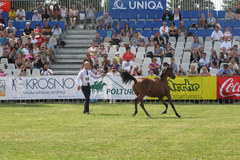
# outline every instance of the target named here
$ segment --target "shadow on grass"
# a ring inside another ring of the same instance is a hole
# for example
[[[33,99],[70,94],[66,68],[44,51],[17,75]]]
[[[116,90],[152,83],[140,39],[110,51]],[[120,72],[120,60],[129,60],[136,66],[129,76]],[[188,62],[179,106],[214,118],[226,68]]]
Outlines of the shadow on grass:
[[[104,113],[100,114],[94,114],[97,116],[122,116],[119,114],[114,114],[108,113],[110,114]]]
[[[37,107],[35,108],[44,107],[44,108],[51,107],[56,107],[56,105],[44,104],[45,103],[40,104],[42,103],[38,104],[34,103],[36,104],[30,104],[32,103],[28,104],[30,103],[18,103],[14,104],[0,104],[0,108],[3,107],[1,108],[5,108],[20,107],[29,108],[33,108]]]
[[[203,117],[180,117],[182,118],[174,117],[152,117],[152,119],[198,119]]]

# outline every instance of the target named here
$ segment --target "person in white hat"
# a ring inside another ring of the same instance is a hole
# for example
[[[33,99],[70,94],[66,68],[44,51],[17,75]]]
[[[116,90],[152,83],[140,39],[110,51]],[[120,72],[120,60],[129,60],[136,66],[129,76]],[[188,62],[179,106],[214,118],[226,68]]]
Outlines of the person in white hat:
[[[31,27],[30,22],[27,22],[26,25],[26,30],[25,28],[23,33],[24,37],[31,38],[31,36],[33,33],[33,29]]]
[[[35,9],[34,14],[32,17],[32,21],[42,21],[42,16],[39,14],[37,10],[36,11]]]

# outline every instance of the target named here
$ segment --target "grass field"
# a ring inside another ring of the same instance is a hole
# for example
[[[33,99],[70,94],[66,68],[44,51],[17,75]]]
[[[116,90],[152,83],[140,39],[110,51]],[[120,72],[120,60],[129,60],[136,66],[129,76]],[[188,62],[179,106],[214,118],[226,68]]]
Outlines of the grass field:
[[[3,160],[50,159],[95,159],[99,160],[104,159],[116,159],[123,160],[127,159],[160,160],[195,160],[199,159],[220,160],[240,160],[240,106],[234,105],[176,105],[176,109],[183,119],[176,118],[170,107],[167,115],[159,114],[164,110],[163,105],[153,104],[147,104],[146,108],[153,117],[153,120],[146,117],[141,109],[136,117],[131,116],[134,110],[133,104],[96,104],[90,107],[91,115],[82,115],[83,105],[71,104],[0,104],[0,159]]]

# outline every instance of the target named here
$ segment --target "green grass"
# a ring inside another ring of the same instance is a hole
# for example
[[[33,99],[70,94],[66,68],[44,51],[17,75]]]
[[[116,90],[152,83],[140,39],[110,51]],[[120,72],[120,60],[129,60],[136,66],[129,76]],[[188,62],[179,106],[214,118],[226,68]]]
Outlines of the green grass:
[[[159,114],[164,110],[163,105],[153,104],[145,104],[146,108],[153,117],[153,119],[149,119],[140,108],[137,117],[130,116],[134,110],[133,104],[125,104],[96,104],[90,107],[91,115],[86,115],[82,114],[83,106],[80,104],[0,104],[0,159],[18,160],[35,159],[77,159],[75,160],[84,159],[116,159],[123,160],[128,159],[132,160],[134,159],[153,160],[158,159],[162,160],[166,159],[173,160],[195,160],[199,159],[220,160],[240,160],[240,107],[236,105],[176,105],[176,109],[182,117],[182,119],[176,118],[171,108],[169,108],[167,116]]]

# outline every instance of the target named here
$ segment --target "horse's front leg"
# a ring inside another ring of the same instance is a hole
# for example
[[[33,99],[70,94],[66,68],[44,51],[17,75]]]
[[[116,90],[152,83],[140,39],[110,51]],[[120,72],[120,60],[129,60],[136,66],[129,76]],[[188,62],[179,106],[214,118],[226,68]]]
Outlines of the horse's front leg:
[[[146,110],[143,103],[143,97],[140,101],[140,105],[144,111],[146,115],[150,118],[153,118],[151,116]]]
[[[173,104],[171,99],[171,95],[169,94],[167,94],[167,97],[172,108],[175,113],[176,116],[180,118],[182,117],[177,113],[177,112]]]
[[[168,105],[162,97],[158,97],[161,102],[165,105],[165,109],[162,113],[162,114],[166,114],[167,113]]]

